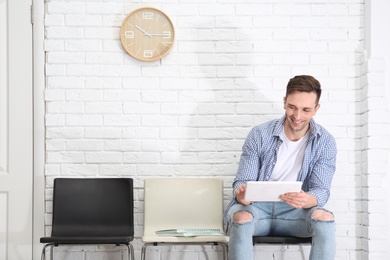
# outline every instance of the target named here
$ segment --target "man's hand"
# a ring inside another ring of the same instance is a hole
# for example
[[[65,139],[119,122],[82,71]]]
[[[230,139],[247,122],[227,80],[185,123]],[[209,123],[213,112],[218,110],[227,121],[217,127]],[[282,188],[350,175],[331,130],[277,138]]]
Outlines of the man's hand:
[[[234,191],[236,195],[236,199],[240,204],[245,205],[250,205],[251,203],[251,201],[244,200],[244,197],[246,188],[246,184],[244,184],[238,188]]]
[[[309,208],[313,207],[317,205],[317,200],[313,195],[305,193],[306,192],[302,191],[300,192],[291,192],[280,195],[280,199],[284,201],[287,204],[293,207],[298,208]]]

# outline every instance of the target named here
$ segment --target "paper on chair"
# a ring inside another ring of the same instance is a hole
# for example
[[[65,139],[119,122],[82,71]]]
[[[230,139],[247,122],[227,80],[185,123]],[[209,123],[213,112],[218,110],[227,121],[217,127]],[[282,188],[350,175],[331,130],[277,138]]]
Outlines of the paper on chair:
[[[173,236],[184,237],[205,236],[223,236],[224,234],[220,229],[210,228],[179,228],[177,229],[170,229],[160,230],[156,231],[156,234],[160,236]]]

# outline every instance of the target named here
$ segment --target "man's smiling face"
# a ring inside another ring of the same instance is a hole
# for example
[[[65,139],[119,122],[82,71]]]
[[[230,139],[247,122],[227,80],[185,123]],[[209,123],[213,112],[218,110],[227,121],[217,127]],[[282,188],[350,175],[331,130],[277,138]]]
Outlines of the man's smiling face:
[[[294,141],[299,139],[304,136],[308,129],[311,119],[315,116],[318,109],[319,109],[320,105],[316,103],[317,96],[315,92],[302,92],[296,91],[289,94],[284,100],[284,106],[286,118],[284,125],[285,134],[290,140]]]

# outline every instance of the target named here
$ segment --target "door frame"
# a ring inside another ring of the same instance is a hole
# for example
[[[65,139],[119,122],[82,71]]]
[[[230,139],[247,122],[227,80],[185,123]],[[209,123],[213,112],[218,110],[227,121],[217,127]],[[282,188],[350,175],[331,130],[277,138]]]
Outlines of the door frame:
[[[45,198],[44,194],[45,190],[45,173],[44,169],[45,161],[45,123],[44,119],[45,115],[45,102],[44,98],[45,84],[45,62],[44,39],[44,0],[32,0],[33,7],[32,12],[33,34],[33,107],[34,111],[33,118],[33,165],[33,235],[33,259],[40,259],[40,255],[42,250],[42,245],[39,239],[45,235],[45,225],[44,221],[45,211]]]

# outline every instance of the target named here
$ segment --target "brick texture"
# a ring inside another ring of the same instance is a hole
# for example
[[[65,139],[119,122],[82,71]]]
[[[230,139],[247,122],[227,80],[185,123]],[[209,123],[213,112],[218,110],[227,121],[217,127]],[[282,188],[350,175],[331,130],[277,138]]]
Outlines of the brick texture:
[[[319,79],[323,87],[322,105],[315,119],[335,136],[338,146],[338,161],[328,208],[334,212],[337,220],[337,260],[385,259],[385,231],[389,212],[382,205],[386,193],[381,183],[389,168],[390,148],[388,101],[385,96],[383,59],[366,60],[364,45],[364,0],[318,1],[301,0],[257,1],[144,1],[141,6],[130,1],[112,0],[65,1],[47,0],[45,18],[46,84],[45,94],[46,110],[46,207],[45,218],[47,236],[51,228],[52,183],[55,177],[130,177],[135,179],[135,241],[136,259],[140,259],[141,239],[143,231],[143,180],[148,177],[197,176],[209,176],[222,177],[225,181],[226,204],[232,193],[231,184],[236,172],[242,144],[251,127],[273,118],[279,118],[284,112],[282,104],[286,83],[293,75],[310,74]],[[171,17],[176,29],[176,40],[170,54],[161,60],[150,63],[139,62],[126,54],[120,43],[119,31],[122,20],[131,10],[144,5],[154,6],[161,9]],[[149,253],[150,259],[157,260],[207,259],[212,260],[222,259],[222,251],[206,246],[201,253],[189,247],[158,247]],[[98,246],[83,250],[79,247],[66,247],[54,252],[61,259],[123,259],[123,253],[112,247]],[[257,259],[308,259],[309,247],[278,247],[255,248]]]

